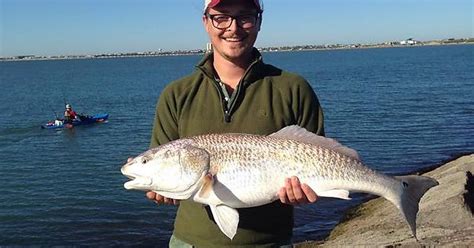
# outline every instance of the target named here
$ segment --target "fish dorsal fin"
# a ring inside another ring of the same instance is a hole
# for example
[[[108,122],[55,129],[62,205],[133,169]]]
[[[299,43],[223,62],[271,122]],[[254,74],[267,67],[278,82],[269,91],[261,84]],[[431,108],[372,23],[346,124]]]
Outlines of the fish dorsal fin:
[[[320,136],[306,130],[306,129],[296,125],[292,125],[283,128],[278,131],[268,136],[278,138],[285,139],[289,139],[306,143],[320,146],[325,148],[330,149],[355,159],[360,160],[358,153],[354,149],[344,146],[335,140],[333,139]]]

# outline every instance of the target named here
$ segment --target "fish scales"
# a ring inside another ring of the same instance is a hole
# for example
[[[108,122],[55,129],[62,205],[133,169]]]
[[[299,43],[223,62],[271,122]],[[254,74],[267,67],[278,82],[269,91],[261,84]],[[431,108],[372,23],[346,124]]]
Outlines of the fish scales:
[[[359,161],[350,157],[325,148],[292,140],[286,140],[262,136],[236,135],[204,135],[193,138],[196,142],[197,146],[208,151],[211,157],[211,169],[221,174],[230,170],[237,172],[245,167],[254,167],[263,166],[261,169],[267,169],[273,172],[278,168],[293,175],[297,172],[301,176],[317,178],[327,180],[337,180],[343,177],[351,182],[362,181],[367,181],[369,175],[375,175],[376,172],[365,166]],[[289,166],[282,167],[281,164]]]
[[[364,190],[364,185],[376,183],[380,185],[386,184],[386,180],[391,178],[384,178],[380,180],[373,170],[365,166],[358,160],[325,148],[297,141],[261,136],[231,134],[233,135],[204,135],[191,138],[196,142],[196,146],[206,150],[210,153],[211,172],[219,176],[221,184],[225,178],[229,180],[224,183],[239,185],[243,195],[248,194],[245,188],[263,184],[280,188],[286,177],[298,176],[302,182],[313,180],[327,183],[328,181],[339,182],[343,178],[346,183],[353,187],[355,182],[360,184],[360,190]],[[258,177],[253,176],[248,180],[242,181],[243,177],[258,172]],[[277,175],[275,171],[281,171]],[[235,180],[236,177],[242,180]]]

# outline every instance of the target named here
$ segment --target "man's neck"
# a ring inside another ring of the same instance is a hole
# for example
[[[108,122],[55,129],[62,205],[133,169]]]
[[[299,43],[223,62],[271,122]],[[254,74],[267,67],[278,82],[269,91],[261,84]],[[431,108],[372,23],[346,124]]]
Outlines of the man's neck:
[[[250,66],[251,62],[251,55],[247,56],[249,57],[244,60],[236,61],[231,61],[217,54],[214,54],[214,59],[213,64],[214,68],[218,75],[221,81],[227,85],[230,89],[234,90],[237,88],[238,84],[244,75],[246,70]]]

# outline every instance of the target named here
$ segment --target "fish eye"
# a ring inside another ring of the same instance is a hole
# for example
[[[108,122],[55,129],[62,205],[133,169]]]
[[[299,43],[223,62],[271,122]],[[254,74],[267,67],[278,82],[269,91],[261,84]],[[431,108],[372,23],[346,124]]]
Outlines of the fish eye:
[[[151,159],[147,156],[146,156],[142,158],[141,161],[142,164],[145,164]]]

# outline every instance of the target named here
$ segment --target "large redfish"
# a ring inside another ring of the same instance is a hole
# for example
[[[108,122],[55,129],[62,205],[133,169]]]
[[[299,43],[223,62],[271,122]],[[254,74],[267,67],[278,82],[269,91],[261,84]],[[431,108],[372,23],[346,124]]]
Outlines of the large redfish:
[[[401,212],[411,229],[412,233],[416,239],[416,219],[419,201],[426,191],[439,184],[436,180],[421,176],[411,176],[391,177],[375,171],[364,165],[359,158],[357,152],[340,144],[334,140],[316,135],[298,126],[288,126],[273,134],[266,136],[243,134],[211,134],[179,139],[146,151],[123,166],[121,172],[132,180],[124,184],[125,188],[155,192],[169,198],[193,201],[209,205],[215,221],[223,233],[232,239],[236,232],[239,221],[239,215],[235,208],[247,208],[267,204],[278,199],[278,191],[284,184],[286,178],[297,176],[302,183],[306,183],[321,197],[330,197],[349,199],[349,191],[370,193],[381,196],[393,203]]]

